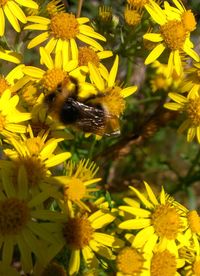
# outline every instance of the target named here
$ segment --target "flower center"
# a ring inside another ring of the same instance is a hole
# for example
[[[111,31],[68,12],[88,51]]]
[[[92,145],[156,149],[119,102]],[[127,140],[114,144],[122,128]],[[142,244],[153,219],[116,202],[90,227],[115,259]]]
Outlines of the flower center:
[[[139,12],[138,11],[133,9],[129,6],[127,6],[124,12],[124,16],[125,20],[126,23],[131,26],[135,26],[139,24],[141,22],[141,18],[142,18]]]
[[[182,22],[176,20],[173,20],[169,21],[160,27],[160,31],[163,38],[167,46],[168,47],[172,50],[181,50],[184,44],[187,34],[187,33]]]
[[[105,105],[105,107],[107,107],[110,113],[117,116],[120,116],[123,112],[125,108],[125,103],[124,98],[121,96],[120,91],[121,93],[121,88],[117,86],[116,86],[112,88],[108,88],[105,92],[105,96],[102,99],[102,103],[106,104]]]
[[[58,85],[63,82],[63,81],[66,77],[67,76],[65,72],[64,72],[60,69],[53,68],[55,69],[48,70],[44,75],[42,81],[42,83],[45,89],[49,90],[47,91],[52,91],[56,90]]]
[[[100,61],[99,63],[99,58],[95,51],[92,49],[86,46],[84,47],[80,47],[79,52],[78,58],[79,64],[79,66],[85,66],[83,65],[87,66],[89,61],[90,62],[92,63],[97,67],[99,67]]]
[[[119,253],[116,260],[117,270],[123,274],[124,275],[129,274],[127,275],[132,275],[137,276],[141,275],[143,269],[144,259],[141,253],[139,253],[136,249],[129,247],[125,247],[127,248],[122,249]]]
[[[18,161],[16,161],[16,170],[14,173],[14,179],[18,174],[19,166],[24,165],[25,169],[26,169],[29,187],[37,187],[42,180],[44,179],[47,174],[47,170],[45,166],[39,158],[35,156],[34,156],[27,158],[23,158]],[[16,179],[13,180],[16,182]]]
[[[10,87],[10,86],[6,80],[1,74],[0,76],[0,95],[2,95],[5,90]]]
[[[88,245],[91,239],[92,241],[93,237],[93,229],[89,221],[86,217],[87,216],[81,216],[83,217],[78,217],[69,219],[67,223],[64,226],[63,230],[63,234],[67,244],[68,245],[73,248],[76,249],[81,249]]]
[[[164,204],[166,205],[158,205],[155,210],[152,216],[152,223],[154,226],[156,232],[160,237],[164,237],[170,240],[174,239],[176,238],[180,228],[180,219],[179,215],[174,207],[173,207],[168,204]]]
[[[86,188],[83,182],[79,179],[75,177],[72,177],[67,187],[64,188],[64,195],[66,198],[66,199],[74,201],[80,201],[84,196],[85,198],[86,192]]]
[[[193,99],[189,99],[189,102],[187,104],[187,114],[189,118],[192,122],[194,126],[199,126],[200,124],[200,96],[199,98]]]
[[[188,221],[189,226],[192,232],[195,233],[199,233],[200,231],[200,219],[198,214],[196,210],[191,210],[193,211],[189,211],[187,215]]]
[[[182,22],[186,30],[186,31],[190,32],[195,30],[196,28],[196,23],[197,25],[194,15],[191,10],[188,10],[184,12],[181,17],[182,18]]]
[[[46,268],[43,271],[41,275],[42,276],[56,276],[54,275],[61,276],[67,276],[67,275],[62,265],[57,264],[59,263],[53,262],[49,264],[48,264]]]
[[[22,229],[24,228],[28,221],[30,217],[29,210],[27,205],[25,201],[17,199],[18,198],[9,198],[0,202],[0,234],[3,235],[15,235],[21,232]]]
[[[149,3],[149,0],[128,0],[128,3],[132,6],[137,8],[141,8],[145,6],[145,5]]]
[[[160,74],[156,76],[153,82],[155,87],[156,87],[157,90],[164,89],[168,88],[167,87],[167,82],[165,77],[161,74]]]
[[[153,257],[152,257],[150,270],[151,272],[151,276],[161,276],[159,275],[166,276],[172,276],[176,275],[176,257],[167,250],[162,251],[164,252],[159,252],[155,253]]]
[[[30,105],[28,106],[33,106],[36,102],[39,95],[39,90],[36,84],[32,83],[29,84],[25,86],[21,89],[22,95],[22,97],[26,104]]]
[[[1,5],[3,8],[4,4],[5,6],[8,1],[9,0],[7,0],[0,0],[0,7]]]
[[[61,12],[54,15],[51,20],[50,27],[51,33],[56,39],[60,38],[63,40],[67,40],[77,37],[75,36],[79,34],[79,24],[77,20],[73,14],[65,13]]]
[[[0,112],[0,132],[4,130],[6,123],[6,119]]]
[[[194,275],[199,276],[200,274],[200,260],[198,259],[197,258],[193,264],[192,268],[193,268]]]

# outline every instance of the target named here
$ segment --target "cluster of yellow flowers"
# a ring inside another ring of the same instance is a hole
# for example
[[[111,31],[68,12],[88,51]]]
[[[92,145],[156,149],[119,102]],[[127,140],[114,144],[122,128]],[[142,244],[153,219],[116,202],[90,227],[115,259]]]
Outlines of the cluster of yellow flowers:
[[[98,275],[99,267],[104,267],[108,271],[112,265],[118,276],[139,275],[179,275],[177,271],[181,267],[187,275],[199,275],[200,268],[199,249],[200,220],[196,211],[190,211],[170,197],[162,190],[158,200],[147,183],[145,193],[141,193],[133,187],[130,187],[141,202],[130,198],[124,199],[128,206],[117,207],[112,200],[99,195],[100,187],[96,186],[101,179],[96,177],[98,169],[95,163],[86,158],[75,162],[69,160],[72,156],[70,150],[60,146],[64,140],[73,142],[75,132],[51,116],[44,102],[45,96],[57,90],[58,86],[71,79],[76,79],[79,87],[79,97],[84,99],[98,95],[103,96],[109,111],[119,119],[125,108],[125,98],[136,92],[137,86],[122,87],[116,79],[119,65],[119,58],[117,54],[110,69],[105,66],[104,60],[113,56],[113,51],[104,49],[102,45],[106,40],[104,36],[95,31],[88,17],[79,17],[65,10],[65,6],[58,0],[53,0],[46,4],[42,1],[24,0],[0,0],[0,40],[3,46],[0,51],[1,66],[4,72],[0,74],[0,126],[1,144],[0,179],[0,276],[18,276],[22,273],[35,276],[48,275],[48,271],[62,269],[51,261],[60,253],[67,263],[66,271],[61,275]],[[166,103],[165,107],[174,110],[186,111],[188,118],[180,127],[180,132],[188,128],[188,141],[192,140],[196,134],[200,144],[199,74],[200,64],[195,63],[193,68],[186,70],[185,60],[188,55],[198,62],[199,58],[190,39],[190,34],[197,26],[191,10],[187,11],[179,0],[173,0],[174,6],[165,1],[162,9],[154,0],[128,0],[124,13],[125,22],[134,28],[141,22],[145,10],[149,13],[154,24],[159,24],[159,33],[148,33],[144,35],[144,40],[156,45],[145,60],[146,65],[154,62],[165,50],[169,54],[168,65],[154,64],[159,74],[163,74],[168,81],[168,86],[188,93],[187,97],[174,93],[169,93],[169,97],[178,103]],[[112,9],[100,8],[99,14],[104,21],[112,20]],[[20,51],[14,47],[21,34],[24,42],[20,46]],[[27,61],[32,54],[35,61],[34,67]],[[17,33],[15,42],[9,37]],[[129,229],[130,233],[124,233],[122,229]],[[173,85],[176,74],[177,84]],[[17,64],[13,69],[11,63]],[[14,46],[8,44],[9,39]],[[158,87],[154,82],[154,90]]]

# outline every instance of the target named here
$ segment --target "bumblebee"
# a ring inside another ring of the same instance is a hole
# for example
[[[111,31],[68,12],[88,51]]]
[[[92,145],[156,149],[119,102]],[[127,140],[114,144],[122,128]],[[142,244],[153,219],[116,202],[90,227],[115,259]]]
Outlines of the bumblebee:
[[[107,136],[120,135],[119,120],[118,116],[114,115],[109,112],[109,108],[103,103],[105,95],[104,94],[94,95],[86,99],[80,98],[79,95],[79,84],[77,79],[70,77],[69,76],[69,80],[63,82],[58,85],[56,90],[46,95],[44,99],[45,104],[47,105],[51,115],[63,124],[74,128],[82,131],[86,133],[91,133],[96,134],[101,136],[105,135]],[[70,82],[74,87],[74,89],[68,89],[68,85],[65,84]]]

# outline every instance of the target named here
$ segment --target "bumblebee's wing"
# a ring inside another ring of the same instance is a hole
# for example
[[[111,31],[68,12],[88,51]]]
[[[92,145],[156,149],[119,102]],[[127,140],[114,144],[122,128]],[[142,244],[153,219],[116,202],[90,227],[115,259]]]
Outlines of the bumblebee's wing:
[[[74,101],[73,105],[76,105],[76,107],[79,117],[78,115],[78,119],[75,123],[75,126],[85,132],[92,133],[99,135],[114,135],[119,134],[119,124],[118,119],[117,117],[107,113],[104,109],[99,107],[99,108],[83,104],[83,103],[76,101]]]

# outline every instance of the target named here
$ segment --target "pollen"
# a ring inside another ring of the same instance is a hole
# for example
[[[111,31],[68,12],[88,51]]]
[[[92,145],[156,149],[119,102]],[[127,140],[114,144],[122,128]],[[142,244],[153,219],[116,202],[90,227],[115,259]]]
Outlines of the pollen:
[[[192,232],[195,233],[199,233],[200,231],[200,218],[196,210],[191,210],[193,211],[189,211],[187,215],[188,221],[189,226]]]
[[[4,129],[6,124],[6,119],[0,112],[0,131],[1,133]]]
[[[1,74],[0,77],[0,95],[2,95],[2,94],[6,89],[10,87],[10,86],[6,80]]]
[[[176,239],[177,235],[179,232],[181,224],[180,223],[180,217],[175,208],[171,206],[169,205],[171,204],[166,204],[164,205],[162,204],[157,206],[151,218],[152,219],[152,223],[158,236],[167,238],[168,240]]]
[[[74,201],[79,201],[85,197],[86,193],[86,188],[83,182],[79,179],[75,177],[72,177],[68,185],[64,189],[64,197],[69,200]]]
[[[9,0],[0,0],[0,5],[1,7],[5,6],[8,1]]]
[[[26,225],[30,217],[29,209],[26,202],[22,200],[20,200],[16,198],[8,198],[8,199],[1,201],[0,202],[0,235],[15,235],[19,234]]]
[[[119,253],[116,259],[117,270],[123,274],[124,275],[133,275],[137,276],[141,275],[143,269],[144,259],[141,253],[140,253],[134,248],[128,247],[124,247]]]
[[[89,62],[93,63],[96,67],[99,67],[100,64],[98,55],[96,53],[94,50],[86,46],[84,47],[80,47],[78,56],[79,66],[87,66]]]
[[[200,260],[198,257],[193,264],[192,266],[194,274],[195,275],[200,275]]]
[[[183,24],[186,30],[186,31],[190,32],[195,30],[196,28],[197,21],[196,23],[195,17],[191,10],[188,10],[184,12],[181,17]]]
[[[131,6],[127,6],[124,12],[124,16],[125,20],[126,23],[131,26],[135,26],[139,24],[141,21],[142,16],[141,15],[138,11],[131,8]]]
[[[177,20],[172,20],[170,21],[169,21],[160,27],[160,31],[163,38],[168,48],[169,48],[172,50],[181,50],[183,46],[186,39],[187,33],[187,32],[182,22]]]
[[[117,116],[118,118],[124,111],[125,107],[125,103],[124,98],[121,96],[120,91],[121,93],[121,88],[117,86],[116,86],[112,88],[108,88],[108,89],[105,93],[105,97],[103,97],[102,102],[108,109],[110,113]]]
[[[53,68],[55,69],[48,70],[44,75],[42,81],[42,83],[45,89],[47,89],[49,91],[53,91],[57,89],[58,84],[62,83],[66,76],[66,75],[67,74],[60,69]]]
[[[128,3],[132,6],[136,8],[142,8],[147,4],[149,3],[149,0],[128,0]]]
[[[155,253],[153,257],[152,257],[150,270],[151,272],[151,276],[161,276],[159,275],[166,276],[175,276],[176,274],[176,259],[175,255],[171,254],[168,250],[164,250],[163,252],[159,252]]]
[[[79,24],[77,20],[73,14],[71,14],[62,12],[54,15],[51,20],[50,27],[50,31],[53,36],[57,39],[68,40],[76,37],[79,33]]]
[[[81,216],[83,217],[78,217],[69,219],[67,223],[64,225],[63,230],[63,235],[65,239],[67,245],[74,249],[82,249],[89,244],[89,243],[93,238],[93,229],[89,221],[86,216]]]
[[[200,97],[198,98],[192,99],[190,98],[187,104],[186,109],[186,110],[188,117],[191,121],[194,126],[199,126],[200,124]]]

